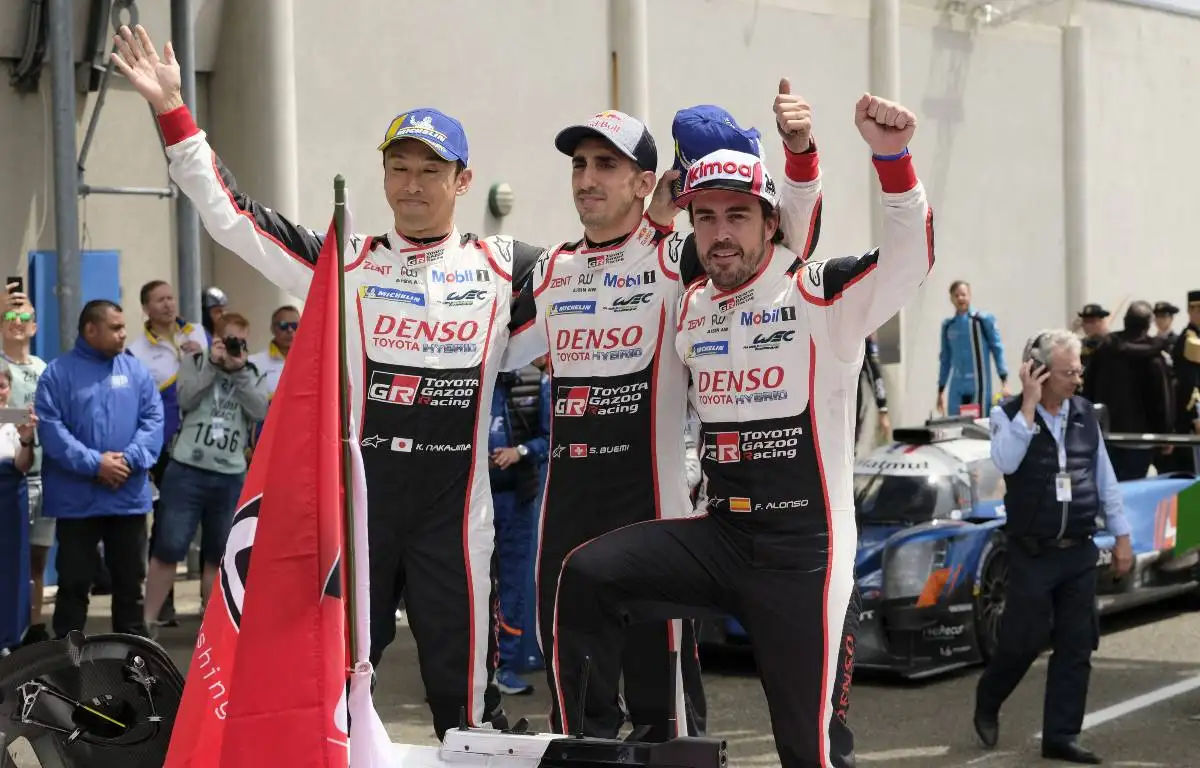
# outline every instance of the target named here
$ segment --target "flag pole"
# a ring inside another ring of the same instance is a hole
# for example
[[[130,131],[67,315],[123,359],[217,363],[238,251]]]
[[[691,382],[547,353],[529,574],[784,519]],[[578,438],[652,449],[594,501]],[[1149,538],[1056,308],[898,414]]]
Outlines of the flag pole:
[[[351,668],[357,661],[357,640],[354,533],[353,475],[350,440],[350,406],[346,334],[345,269],[346,258],[345,247],[348,236],[346,230],[346,198],[344,177],[338,173],[334,180],[334,195],[335,201],[334,222],[337,241],[338,269],[337,267],[339,350],[338,357],[342,472],[343,514],[343,548],[342,567],[344,578],[349,664]]]

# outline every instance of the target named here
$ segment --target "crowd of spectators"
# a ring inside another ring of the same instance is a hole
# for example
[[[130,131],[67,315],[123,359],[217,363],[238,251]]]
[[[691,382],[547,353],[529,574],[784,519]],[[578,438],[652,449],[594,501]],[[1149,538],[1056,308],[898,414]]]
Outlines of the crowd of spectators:
[[[216,287],[204,290],[199,325],[179,316],[175,292],[169,283],[157,279],[141,287],[141,320],[132,320],[118,303],[102,300],[87,302],[79,317],[77,341],[48,364],[30,352],[37,329],[36,310],[20,284],[9,284],[2,321],[3,353],[0,370],[0,504],[21,513],[4,516],[0,601],[0,653],[85,628],[91,595],[112,594],[112,630],[154,637],[163,624],[177,624],[172,591],[179,567],[197,542],[203,567],[202,600],[211,590],[252,452],[300,322],[300,311],[291,305],[278,308],[271,318],[271,341],[266,350],[250,354],[251,325],[244,315],[229,310],[226,295]],[[44,580],[51,550],[57,546],[54,612],[47,628]]]

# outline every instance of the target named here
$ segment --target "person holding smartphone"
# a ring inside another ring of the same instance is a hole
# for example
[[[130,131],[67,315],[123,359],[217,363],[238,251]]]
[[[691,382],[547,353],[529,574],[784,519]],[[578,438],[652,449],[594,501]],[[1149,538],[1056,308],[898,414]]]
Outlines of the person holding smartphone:
[[[30,592],[24,587],[30,582],[29,531],[26,486],[27,474],[33,466],[36,417],[31,406],[13,409],[11,400],[14,375],[8,363],[0,360],[0,657],[20,646],[27,636],[30,619]]]
[[[38,382],[46,367],[45,361],[31,353],[31,343],[37,331],[36,312],[24,290],[24,280],[19,277],[9,277],[6,282],[8,302],[0,319],[0,334],[2,338],[3,358],[11,373],[11,392],[8,398],[8,407],[32,408]],[[28,537],[31,588],[29,629],[25,632],[24,644],[45,641],[50,637],[43,620],[44,576],[49,554],[55,539],[55,520],[42,515],[41,451],[34,435],[33,463],[25,475],[26,493],[30,526]]]
[[[245,448],[257,423],[265,417],[268,401],[265,379],[248,360],[246,344],[250,329],[249,321],[239,313],[225,312],[217,322],[210,353],[190,355],[181,361],[178,380],[179,401],[184,417],[171,449],[171,458],[163,476],[161,521],[151,551],[145,607],[146,622],[153,635],[159,610],[172,585],[177,564],[184,559],[198,527],[203,523],[201,545],[203,567],[201,593],[205,604],[216,576],[247,468]]]
[[[991,459],[1005,477],[1006,538],[1010,572],[998,645],[978,683],[973,726],[983,745],[994,749],[999,739],[999,710],[1051,639],[1053,648],[1047,672],[1042,745],[1042,757],[1084,764],[1099,764],[1101,759],[1078,743],[1086,707],[1091,655],[1100,643],[1096,602],[1098,549],[1092,539],[1101,525],[1116,538],[1111,568],[1116,579],[1128,573],[1133,563],[1129,523],[1124,515],[1121,492],[1092,403],[1076,394],[1083,371],[1080,339],[1068,329],[1041,331],[1026,344],[1019,374],[1023,390],[990,410]]]

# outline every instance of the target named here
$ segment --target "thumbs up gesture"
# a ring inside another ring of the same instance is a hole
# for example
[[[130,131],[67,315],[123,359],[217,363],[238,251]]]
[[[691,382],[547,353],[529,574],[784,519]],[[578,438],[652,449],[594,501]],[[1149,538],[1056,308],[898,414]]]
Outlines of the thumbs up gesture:
[[[789,78],[782,78],[779,83],[778,93],[775,99],[774,108],[778,129],[788,149],[794,153],[802,153],[810,148],[812,123],[811,106],[799,95],[792,92]]]

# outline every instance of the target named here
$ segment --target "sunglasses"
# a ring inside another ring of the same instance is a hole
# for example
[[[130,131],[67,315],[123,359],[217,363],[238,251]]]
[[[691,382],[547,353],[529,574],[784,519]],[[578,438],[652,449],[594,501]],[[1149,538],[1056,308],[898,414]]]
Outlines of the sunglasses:
[[[297,321],[291,321],[287,322],[280,322],[275,325],[280,330],[285,332],[298,330],[299,322]]]
[[[22,322],[27,322],[33,319],[33,314],[29,312],[22,312],[8,311],[3,314],[3,319],[6,321],[14,321],[18,320]]]

